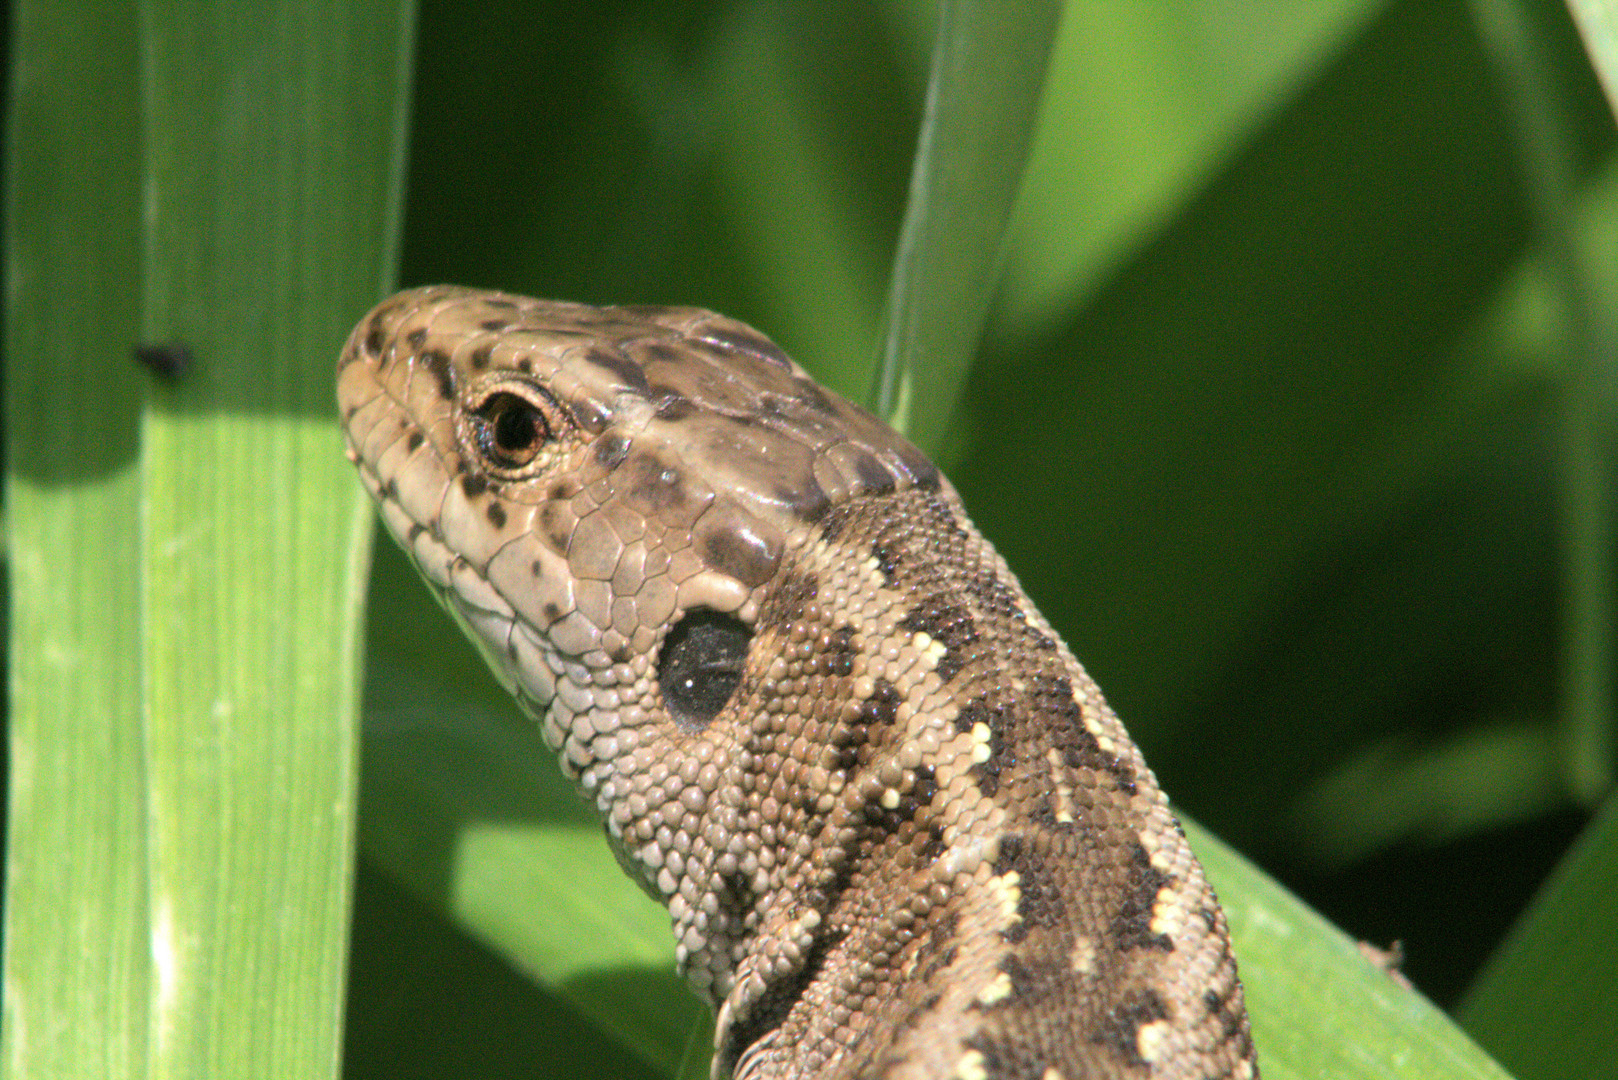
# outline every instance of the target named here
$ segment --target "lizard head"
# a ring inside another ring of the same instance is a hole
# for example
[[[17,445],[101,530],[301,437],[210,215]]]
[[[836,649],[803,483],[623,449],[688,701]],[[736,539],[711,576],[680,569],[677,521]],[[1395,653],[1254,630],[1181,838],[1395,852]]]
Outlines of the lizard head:
[[[694,308],[598,308],[436,286],[402,293],[376,308],[352,333],[339,363],[338,396],[349,450],[389,529],[507,687],[539,722],[565,770],[599,806],[620,861],[642,886],[677,912],[718,886],[691,880],[699,866],[745,892],[762,873],[756,854],[703,812],[713,799],[741,806],[731,766],[758,741],[742,684],[762,681],[783,650],[750,647],[768,598],[778,593],[793,553],[833,508],[860,497],[910,489],[937,490],[943,482],[926,457],[864,411],[820,387],[761,334],[734,320]]]

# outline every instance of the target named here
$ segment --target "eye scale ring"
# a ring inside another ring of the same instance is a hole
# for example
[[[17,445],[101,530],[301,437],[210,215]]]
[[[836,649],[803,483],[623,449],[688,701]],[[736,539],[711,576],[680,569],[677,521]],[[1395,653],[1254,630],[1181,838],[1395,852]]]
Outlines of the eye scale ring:
[[[508,382],[486,388],[464,414],[467,440],[489,473],[498,478],[508,480],[523,479],[537,471],[547,457],[544,451],[555,443],[564,430],[565,417],[561,409],[544,389],[516,382]]]

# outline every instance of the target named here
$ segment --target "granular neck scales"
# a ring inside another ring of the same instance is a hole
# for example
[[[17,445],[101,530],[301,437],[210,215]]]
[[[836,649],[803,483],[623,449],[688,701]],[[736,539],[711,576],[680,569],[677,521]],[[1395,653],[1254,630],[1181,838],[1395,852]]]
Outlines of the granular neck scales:
[[[356,327],[339,363],[339,400],[350,453],[392,532],[598,809],[622,866],[670,911],[681,972],[717,1012],[716,1077],[1032,1080],[1252,1078],[1258,1074],[1224,916],[1144,760],[1095,686],[967,516],[954,489],[912,445],[865,412],[817,385],[756,330],[692,308],[599,308],[438,286],[399,294]]]

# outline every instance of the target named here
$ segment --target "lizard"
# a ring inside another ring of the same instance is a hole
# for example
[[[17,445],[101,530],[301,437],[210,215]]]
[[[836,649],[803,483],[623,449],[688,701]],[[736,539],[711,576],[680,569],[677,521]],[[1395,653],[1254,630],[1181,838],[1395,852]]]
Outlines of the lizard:
[[[919,450],[871,414],[818,384],[758,330],[695,307],[596,307],[438,285],[406,291],[382,303],[355,327],[340,357],[336,384],[347,449],[389,530],[598,811],[617,861],[671,916],[680,973],[716,1013],[713,1078],[906,1080],[1249,1080],[1259,1073],[1224,913],[1147,765],[1099,690],[967,515],[957,491]]]

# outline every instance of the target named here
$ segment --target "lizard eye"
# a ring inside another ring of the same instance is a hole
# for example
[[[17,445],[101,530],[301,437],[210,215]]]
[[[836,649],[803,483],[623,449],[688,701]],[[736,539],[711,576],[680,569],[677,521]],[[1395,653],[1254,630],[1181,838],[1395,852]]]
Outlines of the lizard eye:
[[[520,472],[532,465],[555,436],[550,414],[554,409],[547,400],[511,389],[497,389],[487,395],[468,415],[473,443],[489,468],[497,473],[507,474]]]
[[[706,609],[692,609],[670,630],[663,644],[658,663],[658,680],[666,706],[678,721],[690,728],[700,730],[729,703],[740,682],[752,630],[735,616]]]

